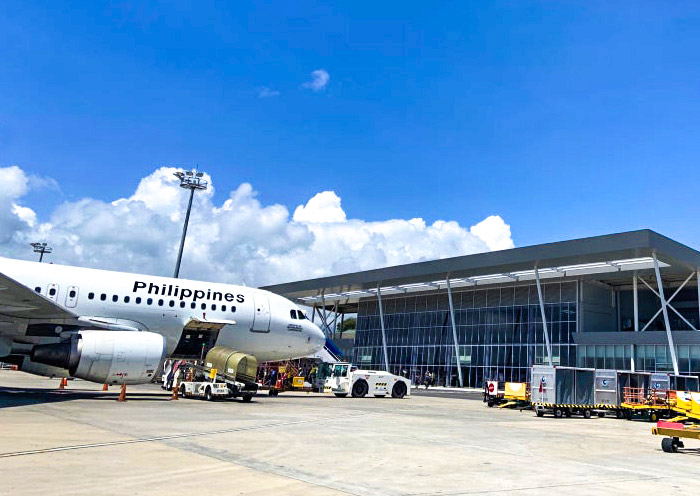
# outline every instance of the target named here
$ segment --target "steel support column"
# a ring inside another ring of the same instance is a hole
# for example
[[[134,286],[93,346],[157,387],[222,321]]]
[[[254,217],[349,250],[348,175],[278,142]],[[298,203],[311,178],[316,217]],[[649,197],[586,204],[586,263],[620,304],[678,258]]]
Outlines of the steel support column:
[[[325,300],[325,289],[323,293],[322,291],[322,310],[323,314],[319,309],[319,316],[321,317],[323,326],[325,327],[325,332],[323,333],[327,336],[326,337],[330,338],[330,331],[327,320],[327,316]]]
[[[338,308],[338,300],[336,300],[335,303],[334,307],[333,332],[333,339],[336,339],[337,331]]]
[[[638,284],[637,271],[634,271],[633,276],[633,306],[634,324],[633,322],[635,332],[639,332],[639,319],[638,296]]]
[[[378,302],[380,314],[380,320],[382,336],[382,340],[384,361],[385,366],[387,371],[389,371],[389,365],[386,335],[383,308],[380,285],[377,285],[377,290]]]
[[[547,357],[549,366],[553,366],[552,351],[548,330],[547,322],[545,313],[545,309],[541,286],[539,274],[537,266],[534,270],[535,270],[536,285],[538,293],[540,307],[542,320],[543,324],[543,328],[547,353]]]
[[[655,252],[652,254],[654,262],[654,268],[657,281],[659,297],[661,302],[662,311],[668,340],[669,348],[671,355],[674,372],[677,376],[679,373],[678,365],[675,347],[673,341],[672,333],[669,320],[667,306],[664,294],[663,284],[661,279],[659,266],[657,257]]]
[[[633,271],[633,324],[635,332],[639,332],[639,319],[638,296],[638,284],[637,271]],[[631,351],[631,371],[635,373],[635,356],[636,352],[635,345],[631,343],[630,347]]]
[[[458,376],[459,386],[463,388],[463,378],[461,368],[459,348],[456,325],[450,281],[449,276],[446,280],[446,282],[450,314],[452,327],[453,338],[454,342],[455,354]]]

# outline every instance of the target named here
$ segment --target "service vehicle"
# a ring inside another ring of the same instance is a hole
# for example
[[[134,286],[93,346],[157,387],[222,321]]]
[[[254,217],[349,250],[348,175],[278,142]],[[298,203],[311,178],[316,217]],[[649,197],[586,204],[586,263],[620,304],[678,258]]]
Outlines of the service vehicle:
[[[337,397],[345,397],[349,395],[355,398],[364,397],[369,394],[376,397],[384,397],[390,395],[394,398],[402,398],[410,394],[411,386],[411,381],[401,376],[395,375],[385,371],[361,370],[346,362],[339,362],[332,365],[331,372],[325,381],[324,391],[330,391]]]
[[[180,382],[178,393],[183,397],[197,397],[212,400],[219,398],[232,398],[241,397],[244,402],[249,402],[257,392],[258,386],[255,381],[258,363],[256,357],[222,346],[215,346],[207,354],[204,360],[204,365],[188,364],[184,366],[183,375],[185,379]]]
[[[223,399],[228,398],[231,396],[229,388],[227,384],[223,382],[205,381],[182,381],[178,387],[178,394],[184,398],[202,398],[211,401],[218,399]]]

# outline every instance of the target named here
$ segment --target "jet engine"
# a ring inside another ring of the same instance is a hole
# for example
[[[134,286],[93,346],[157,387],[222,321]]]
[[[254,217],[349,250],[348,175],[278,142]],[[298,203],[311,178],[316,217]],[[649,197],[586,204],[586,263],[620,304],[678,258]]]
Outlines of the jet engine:
[[[71,376],[94,382],[112,384],[120,383],[131,384],[147,383],[151,381],[165,352],[165,340],[163,336],[150,332],[88,330],[73,334],[70,340],[62,343],[38,345],[34,346],[31,353],[31,361],[68,369]]]

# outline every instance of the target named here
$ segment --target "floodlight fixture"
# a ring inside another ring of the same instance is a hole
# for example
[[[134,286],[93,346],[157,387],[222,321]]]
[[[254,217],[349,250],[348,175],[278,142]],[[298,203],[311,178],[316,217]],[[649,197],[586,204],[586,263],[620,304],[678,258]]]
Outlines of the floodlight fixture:
[[[40,254],[39,258],[39,262],[43,262],[43,257],[45,253],[52,253],[52,247],[48,246],[47,242],[36,242],[29,244],[33,247],[33,251]]]

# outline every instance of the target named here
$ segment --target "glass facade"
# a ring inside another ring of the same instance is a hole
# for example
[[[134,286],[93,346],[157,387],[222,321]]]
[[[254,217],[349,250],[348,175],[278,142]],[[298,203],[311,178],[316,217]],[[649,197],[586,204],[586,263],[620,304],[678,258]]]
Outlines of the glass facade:
[[[631,366],[632,347],[623,345],[579,345],[578,350],[578,366],[582,367],[630,370]],[[673,366],[668,345],[635,345],[635,369],[640,371],[657,372],[673,372]],[[675,348],[678,361],[679,373],[683,375],[696,375],[700,369],[700,345],[677,345]]]
[[[463,380],[465,386],[481,387],[486,379],[521,382],[528,380],[529,369],[532,365],[546,363],[542,318],[535,284],[479,289],[456,288],[452,291]],[[458,376],[447,292],[443,290],[429,293],[382,297],[390,372],[405,375],[415,381],[429,370],[438,385],[458,385]],[[576,348],[572,336],[577,327],[577,282],[542,284],[543,294],[555,365],[577,365]],[[364,368],[384,369],[381,328],[377,299],[362,299],[359,304],[353,362]]]

